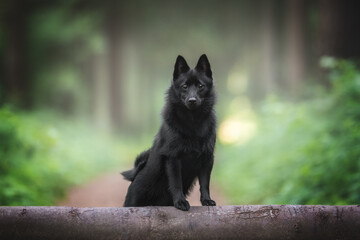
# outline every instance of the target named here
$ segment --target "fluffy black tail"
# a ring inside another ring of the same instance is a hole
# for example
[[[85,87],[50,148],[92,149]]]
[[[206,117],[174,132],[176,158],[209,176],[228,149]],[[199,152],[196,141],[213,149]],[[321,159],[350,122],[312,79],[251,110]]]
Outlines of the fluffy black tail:
[[[121,174],[123,175],[126,180],[133,181],[138,173],[143,169],[146,164],[149,157],[150,152],[150,148],[149,150],[143,152],[139,155],[137,157],[134,164],[134,168],[130,170],[122,172]]]

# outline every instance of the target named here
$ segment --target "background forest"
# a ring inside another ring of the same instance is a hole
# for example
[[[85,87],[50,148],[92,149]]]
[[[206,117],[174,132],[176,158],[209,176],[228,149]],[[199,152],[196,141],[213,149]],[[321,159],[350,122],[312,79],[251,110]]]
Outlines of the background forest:
[[[140,151],[150,146],[160,124],[160,114],[166,90],[170,84],[175,58],[181,53],[192,67],[202,53],[206,53],[212,66],[217,92],[218,139],[216,149],[216,160],[212,179],[225,193],[231,204],[360,204],[360,72],[358,64],[360,56],[360,3],[356,1],[324,0],[256,0],[221,1],[217,0],[179,1],[51,0],[1,0],[0,5],[0,205],[51,205],[63,197],[70,186],[82,183],[110,169],[124,170],[123,166],[129,166]]]

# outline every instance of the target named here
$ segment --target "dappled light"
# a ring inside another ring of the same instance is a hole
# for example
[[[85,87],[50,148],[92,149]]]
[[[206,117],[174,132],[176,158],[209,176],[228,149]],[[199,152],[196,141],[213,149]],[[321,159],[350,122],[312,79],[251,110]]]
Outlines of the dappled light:
[[[255,134],[256,124],[253,122],[241,120],[233,119],[229,118],[222,122],[219,127],[219,138],[221,142],[226,143],[233,143],[242,144],[246,142],[251,139],[251,137]]]
[[[246,91],[248,83],[248,77],[246,73],[244,72],[231,72],[228,78],[227,83],[227,88],[229,92],[235,95],[242,94]]]

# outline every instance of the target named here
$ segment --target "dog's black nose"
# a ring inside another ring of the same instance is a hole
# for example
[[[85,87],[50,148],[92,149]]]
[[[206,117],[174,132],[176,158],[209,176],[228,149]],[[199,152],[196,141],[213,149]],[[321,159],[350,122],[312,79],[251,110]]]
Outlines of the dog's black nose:
[[[196,102],[196,98],[194,97],[192,97],[188,99],[188,102],[191,104],[195,104]]]

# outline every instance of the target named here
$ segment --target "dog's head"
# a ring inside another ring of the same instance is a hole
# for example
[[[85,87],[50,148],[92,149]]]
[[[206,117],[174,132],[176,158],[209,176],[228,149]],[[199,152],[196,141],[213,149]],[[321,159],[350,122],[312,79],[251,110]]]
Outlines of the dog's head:
[[[175,67],[174,65],[173,81],[172,86],[175,90],[178,96],[181,101],[188,109],[193,110],[199,108],[212,91],[213,84],[212,73],[209,62],[207,57],[204,53],[199,59],[197,64],[194,69],[190,69],[187,63],[183,57],[179,55],[176,60]]]

